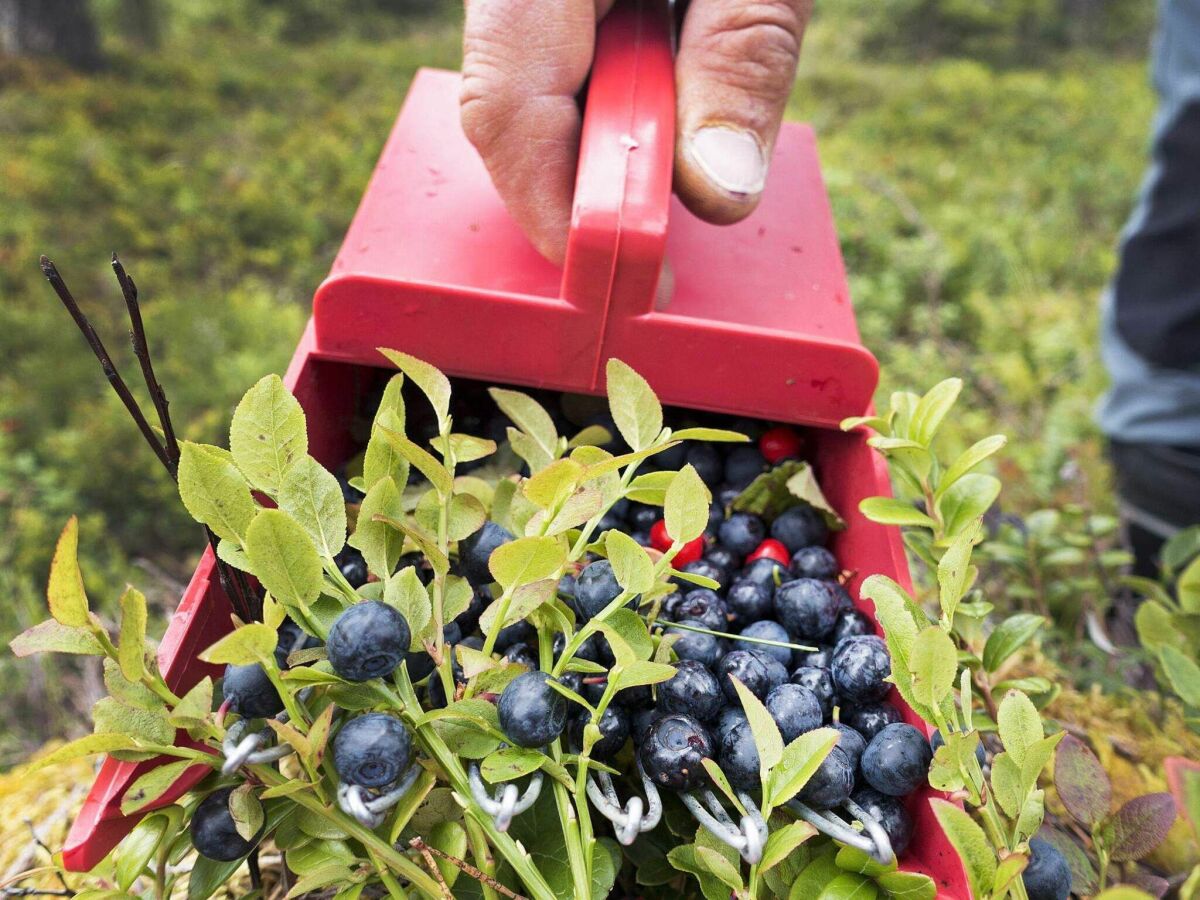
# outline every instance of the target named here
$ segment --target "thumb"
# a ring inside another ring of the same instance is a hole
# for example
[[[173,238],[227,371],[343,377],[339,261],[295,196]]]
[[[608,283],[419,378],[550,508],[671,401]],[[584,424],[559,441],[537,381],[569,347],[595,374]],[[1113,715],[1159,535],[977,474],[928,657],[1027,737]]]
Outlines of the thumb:
[[[811,0],[692,0],[684,18],[676,64],[678,113],[674,188],[686,206],[701,218],[721,225],[745,218],[755,207],[763,190],[772,151],[794,78],[803,33],[811,11]]]

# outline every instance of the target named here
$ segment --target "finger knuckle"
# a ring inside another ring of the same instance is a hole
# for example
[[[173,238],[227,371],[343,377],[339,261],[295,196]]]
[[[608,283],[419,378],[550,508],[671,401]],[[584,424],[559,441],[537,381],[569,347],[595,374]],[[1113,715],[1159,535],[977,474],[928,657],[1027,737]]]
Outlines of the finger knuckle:
[[[803,31],[804,11],[807,4],[804,0],[763,1],[731,4],[710,25],[705,34],[699,36],[701,45],[708,54],[724,79],[733,86],[755,94],[763,94],[773,97],[786,94],[792,86]]]

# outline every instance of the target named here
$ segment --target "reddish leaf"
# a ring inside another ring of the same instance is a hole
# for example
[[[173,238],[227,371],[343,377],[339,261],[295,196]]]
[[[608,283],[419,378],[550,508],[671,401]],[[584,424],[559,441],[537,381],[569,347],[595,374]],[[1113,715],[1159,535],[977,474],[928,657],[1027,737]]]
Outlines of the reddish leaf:
[[[1176,805],[1171,795],[1165,792],[1148,794],[1132,799],[1119,809],[1113,819],[1114,839],[1111,856],[1114,861],[1129,861],[1142,858],[1155,849],[1165,838],[1176,817]]]
[[[1181,814],[1187,819],[1196,835],[1200,838],[1200,764],[1182,757],[1168,757],[1163,762],[1169,789]]]
[[[1071,815],[1081,824],[1090,829],[1109,814],[1111,803],[1111,783],[1099,761],[1086,744],[1077,738],[1068,734],[1057,747],[1054,773],[1055,785],[1061,801]]]
[[[1161,900],[1170,888],[1170,882],[1143,870],[1133,871],[1125,880],[1125,883],[1139,888],[1152,896]]]

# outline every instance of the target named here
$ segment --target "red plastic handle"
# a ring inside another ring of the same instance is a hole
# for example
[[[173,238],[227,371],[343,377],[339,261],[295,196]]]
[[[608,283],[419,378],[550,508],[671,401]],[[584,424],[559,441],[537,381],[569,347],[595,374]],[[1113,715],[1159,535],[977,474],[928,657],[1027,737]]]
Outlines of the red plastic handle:
[[[675,123],[675,98],[671,19],[668,0],[620,0],[600,25],[584,116],[573,211],[561,292],[563,299],[606,322],[611,316],[636,316],[651,311],[664,256],[671,189]]]

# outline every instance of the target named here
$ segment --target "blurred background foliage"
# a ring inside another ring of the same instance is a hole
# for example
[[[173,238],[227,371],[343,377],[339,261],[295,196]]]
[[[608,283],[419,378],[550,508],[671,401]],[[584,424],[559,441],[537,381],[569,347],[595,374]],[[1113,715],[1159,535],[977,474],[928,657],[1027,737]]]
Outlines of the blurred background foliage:
[[[117,250],[138,282],[159,371],[179,429],[191,439],[219,441],[235,400],[261,374],[284,367],[417,65],[457,66],[460,5],[446,0],[96,0],[83,6],[98,35],[94,66],[82,71],[53,58],[0,57],[0,463],[0,637],[37,621],[53,539],[69,514],[80,513],[85,569],[95,604],[111,611],[126,580],[143,587],[164,616],[175,604],[203,543],[38,271],[38,254],[52,256],[120,362],[130,365],[122,305],[107,260]],[[1103,0],[842,0],[818,5],[790,114],[815,123],[864,339],[885,366],[881,391],[927,388],[945,375],[964,375],[970,392],[960,427],[963,441],[1002,429],[1013,439],[1002,463],[1006,511],[1020,514],[1069,501],[1100,512],[1111,509],[1100,445],[1089,412],[1104,383],[1096,352],[1096,302],[1115,261],[1115,240],[1142,171],[1152,102],[1145,61],[1153,4]],[[9,727],[0,727],[0,766],[10,765],[47,737],[84,729],[93,675],[53,662],[20,664],[0,654],[0,693],[11,699]]]

